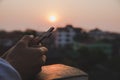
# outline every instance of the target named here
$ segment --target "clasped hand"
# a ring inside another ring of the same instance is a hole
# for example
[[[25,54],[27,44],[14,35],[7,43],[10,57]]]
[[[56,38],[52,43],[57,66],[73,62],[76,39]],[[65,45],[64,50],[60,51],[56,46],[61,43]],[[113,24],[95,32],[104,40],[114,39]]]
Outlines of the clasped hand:
[[[31,80],[41,71],[41,67],[45,62],[46,58],[45,53],[47,52],[47,48],[46,47],[42,47],[39,45],[35,47],[30,47],[29,45],[30,41],[34,38],[33,37],[26,35],[28,36],[24,36],[19,42],[18,40],[18,43],[6,52],[2,57],[10,63],[20,74],[23,80]]]

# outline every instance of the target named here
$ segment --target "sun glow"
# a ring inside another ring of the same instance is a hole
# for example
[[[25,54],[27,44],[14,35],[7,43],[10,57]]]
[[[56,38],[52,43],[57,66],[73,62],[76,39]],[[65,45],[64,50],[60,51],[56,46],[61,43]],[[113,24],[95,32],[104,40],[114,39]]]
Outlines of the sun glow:
[[[56,22],[56,16],[50,16],[49,19],[51,22]]]

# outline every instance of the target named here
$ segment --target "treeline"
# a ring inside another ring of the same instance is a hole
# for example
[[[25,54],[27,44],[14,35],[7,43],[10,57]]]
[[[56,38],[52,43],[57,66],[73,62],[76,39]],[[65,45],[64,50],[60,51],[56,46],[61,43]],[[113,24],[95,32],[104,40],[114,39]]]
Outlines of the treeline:
[[[88,79],[93,80],[120,80],[120,63],[119,65],[120,59],[120,34],[117,33],[103,32],[97,29],[86,32],[87,31],[82,32],[78,32],[81,34],[77,34],[74,38],[74,42],[75,41],[74,45],[67,45],[63,47],[56,47],[55,42],[55,34],[54,32],[50,39],[43,42],[43,45],[47,47],[49,51],[48,52],[46,55],[47,55],[47,60],[46,65],[51,64],[60,63],[76,67],[81,69],[85,71],[89,74],[90,78]],[[14,45],[15,45],[17,41],[21,39],[24,35],[32,35],[36,36],[38,33],[41,34],[45,32],[38,32],[34,30],[29,29],[25,31],[11,31],[13,32],[0,31],[0,55],[1,55]],[[96,31],[100,33],[100,31],[102,35],[98,36],[96,34],[95,35]],[[92,34],[90,33],[91,31],[92,33]],[[95,30],[95,33],[94,32]]]

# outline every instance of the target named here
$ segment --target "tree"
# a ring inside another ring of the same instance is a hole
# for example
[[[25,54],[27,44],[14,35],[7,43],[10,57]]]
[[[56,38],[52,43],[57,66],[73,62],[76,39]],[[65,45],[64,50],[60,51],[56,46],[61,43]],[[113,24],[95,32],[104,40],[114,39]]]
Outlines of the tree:
[[[107,57],[107,56],[102,49],[98,48],[94,48],[94,49],[86,47],[85,45],[84,47],[82,47],[78,50],[79,56],[79,62],[80,66],[85,67],[83,68],[88,68],[97,64],[105,63],[103,62],[106,61]]]
[[[74,37],[74,40],[77,42],[84,42],[88,40],[89,38],[88,34],[86,33],[88,32],[81,32],[77,33]]]

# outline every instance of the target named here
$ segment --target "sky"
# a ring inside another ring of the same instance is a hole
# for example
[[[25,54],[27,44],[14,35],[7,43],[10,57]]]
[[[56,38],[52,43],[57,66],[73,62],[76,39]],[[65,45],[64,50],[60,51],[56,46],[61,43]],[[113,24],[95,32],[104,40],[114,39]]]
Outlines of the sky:
[[[70,24],[74,26],[75,27],[80,27],[86,30],[90,30],[96,28],[97,28],[101,29],[105,31],[120,32],[120,0],[0,0],[0,30],[9,30],[7,31],[16,30],[21,30],[32,29],[42,31],[48,30],[47,29],[52,26],[56,27],[63,27],[68,24]],[[52,22],[49,19],[50,16],[54,16],[56,17],[56,21]]]

